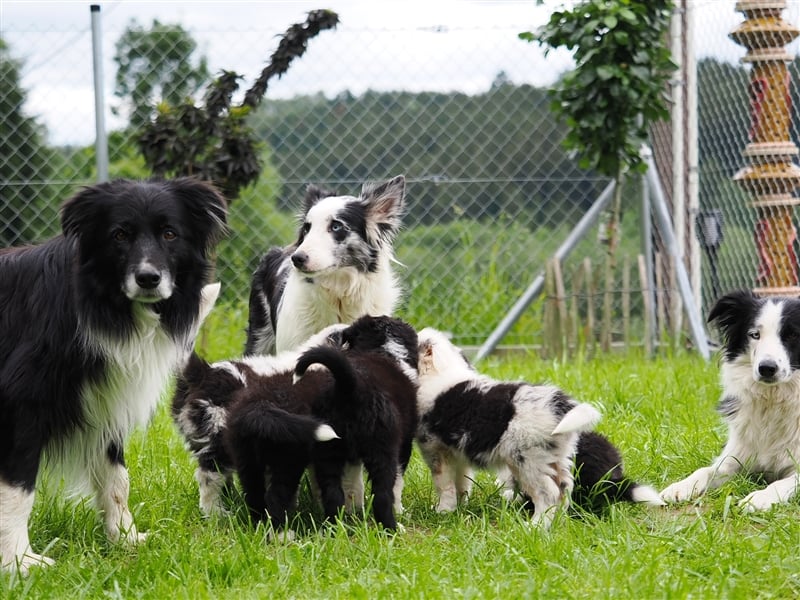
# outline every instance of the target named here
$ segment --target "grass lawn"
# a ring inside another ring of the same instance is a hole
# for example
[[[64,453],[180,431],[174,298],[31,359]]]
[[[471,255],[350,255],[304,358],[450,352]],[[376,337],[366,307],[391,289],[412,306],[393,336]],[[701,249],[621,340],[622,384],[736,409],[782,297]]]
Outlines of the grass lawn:
[[[611,506],[601,516],[578,512],[557,520],[549,534],[531,529],[521,509],[504,506],[490,476],[480,475],[472,499],[454,514],[440,515],[432,510],[435,494],[426,468],[416,453],[406,480],[404,533],[388,537],[368,521],[350,520],[322,533],[316,529],[320,514],[304,490],[295,528],[303,533],[292,543],[269,541],[264,530],[251,528],[240,509],[231,519],[206,521],[200,517],[193,464],[172,423],[165,402],[148,431],[135,434],[127,453],[131,477],[131,504],[140,528],[150,533],[146,542],[133,550],[109,545],[90,503],[67,504],[38,496],[30,531],[34,549],[57,559],[55,567],[34,570],[28,578],[0,574],[0,598],[237,598],[791,598],[800,595],[800,523],[796,501],[765,514],[748,515],[737,510],[736,502],[758,484],[741,477],[691,504],[662,509],[624,504]],[[495,377],[555,382],[580,399],[594,403],[605,415],[599,428],[622,449],[629,475],[660,488],[710,461],[724,442],[724,431],[714,409],[718,397],[717,368],[690,354],[654,360],[618,355],[570,364],[547,363],[533,357],[491,358],[481,368]],[[233,507],[241,507],[241,497],[232,497]]]

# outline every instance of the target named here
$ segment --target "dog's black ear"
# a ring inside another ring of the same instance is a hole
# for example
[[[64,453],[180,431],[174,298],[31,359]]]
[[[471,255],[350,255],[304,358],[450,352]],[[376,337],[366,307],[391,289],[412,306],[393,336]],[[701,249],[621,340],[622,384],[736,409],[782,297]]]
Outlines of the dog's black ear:
[[[720,297],[710,311],[708,317],[708,322],[713,323],[718,327],[729,355],[734,355],[738,350],[740,345],[744,343],[745,338],[744,331],[750,326],[751,318],[763,301],[760,297],[749,290],[737,290]]]
[[[172,193],[181,200],[192,221],[193,231],[201,237],[207,250],[213,248],[227,232],[226,226],[227,220],[227,203],[224,197],[212,184],[189,177],[183,177],[168,181],[165,181],[163,185]]]
[[[83,188],[63,204],[61,210],[61,220],[62,230],[65,236],[80,236],[89,225],[98,222],[101,215],[105,213],[105,207],[109,198],[113,193],[114,187],[125,185],[125,181],[116,181],[114,182],[106,182]]]
[[[761,298],[749,290],[744,289],[731,292],[719,298],[710,311],[707,319],[709,323],[715,323],[721,328],[729,327],[732,323],[743,320],[742,318],[752,313],[759,304]]]
[[[332,191],[313,184],[309,184],[306,189],[303,204],[303,210],[305,214],[312,207],[322,199],[328,197],[336,195],[336,193]]]
[[[400,227],[405,205],[405,178],[402,174],[382,183],[365,183],[362,189],[361,198],[366,202],[369,214],[369,222],[374,223],[377,228],[377,234],[380,239],[388,241],[392,239]]]

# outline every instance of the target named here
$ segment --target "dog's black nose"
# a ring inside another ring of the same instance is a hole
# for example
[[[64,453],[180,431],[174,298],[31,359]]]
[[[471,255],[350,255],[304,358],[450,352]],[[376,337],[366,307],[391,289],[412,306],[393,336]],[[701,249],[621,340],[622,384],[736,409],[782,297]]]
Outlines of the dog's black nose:
[[[135,275],[135,281],[138,286],[143,289],[153,289],[157,287],[161,280],[161,276],[159,272],[155,270],[148,270],[150,269],[138,271]]]
[[[778,368],[777,364],[771,360],[766,360],[758,364],[758,373],[761,378],[766,379],[772,379],[777,372]]]
[[[299,251],[292,254],[291,259],[293,263],[296,268],[301,269],[305,266],[308,260],[308,255],[304,252],[299,252]]]

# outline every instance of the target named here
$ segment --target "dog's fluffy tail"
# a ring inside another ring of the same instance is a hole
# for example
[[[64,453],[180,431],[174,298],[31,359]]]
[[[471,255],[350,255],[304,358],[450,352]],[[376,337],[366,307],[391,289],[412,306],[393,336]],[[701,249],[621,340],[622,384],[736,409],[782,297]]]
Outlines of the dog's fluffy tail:
[[[246,410],[236,414],[231,420],[229,427],[236,437],[255,439],[265,442],[277,444],[285,444],[302,445],[318,442],[330,441],[339,437],[333,428],[311,416],[294,414],[276,407],[266,406],[260,403],[251,410]]]
[[[356,388],[358,377],[344,352],[337,348],[329,346],[317,346],[306,351],[297,360],[294,373],[294,381],[297,382],[313,364],[320,364],[327,368],[333,376],[339,391],[346,395],[352,394]]]
[[[563,433],[582,432],[586,432],[590,431],[594,428],[601,418],[601,414],[597,409],[590,405],[585,403],[580,403],[567,412],[552,432],[552,435]]]
[[[612,502],[625,501],[660,506],[665,505],[657,491],[648,485],[642,485],[630,479],[624,474],[621,456],[618,449],[604,436],[595,432],[583,432],[579,437],[575,459],[575,487],[573,491],[573,499],[577,505],[590,510],[599,510]]]

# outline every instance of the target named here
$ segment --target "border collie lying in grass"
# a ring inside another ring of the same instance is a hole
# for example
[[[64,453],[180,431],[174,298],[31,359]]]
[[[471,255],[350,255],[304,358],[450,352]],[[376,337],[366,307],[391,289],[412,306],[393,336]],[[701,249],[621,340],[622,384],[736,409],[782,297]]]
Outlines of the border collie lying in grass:
[[[746,511],[766,510],[774,505],[787,502],[795,496],[798,488],[798,461],[800,457],[800,301],[796,298],[762,298],[745,289],[722,296],[710,311],[708,320],[718,326],[724,340],[721,373],[722,393],[718,409],[728,428],[728,439],[723,450],[710,466],[700,468],[686,478],[669,486],[661,492],[661,497],[668,502],[687,501],[722,485],[740,472],[763,476],[770,483],[764,488],[751,493],[738,503]]]

